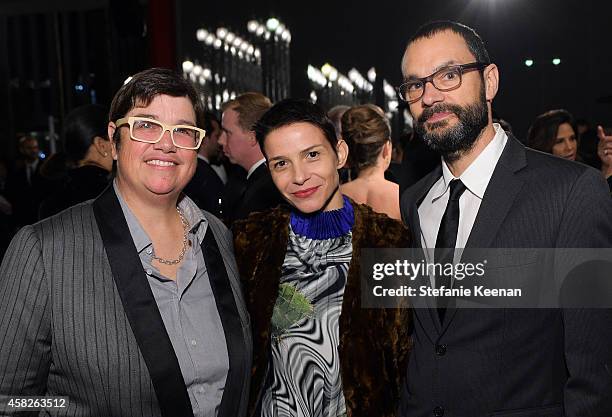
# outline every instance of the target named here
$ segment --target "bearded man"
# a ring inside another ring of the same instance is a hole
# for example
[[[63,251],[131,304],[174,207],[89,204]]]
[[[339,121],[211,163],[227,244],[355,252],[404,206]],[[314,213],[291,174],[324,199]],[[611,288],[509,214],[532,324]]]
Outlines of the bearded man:
[[[612,247],[612,203],[605,182],[597,171],[584,165],[525,148],[519,141],[492,122],[492,101],[499,90],[499,69],[491,61],[481,38],[473,29],[455,22],[433,22],[421,27],[409,41],[402,60],[402,71],[405,83],[399,89],[416,123],[415,129],[429,146],[441,154],[441,165],[405,192],[401,200],[402,218],[414,235],[412,241],[422,249],[429,262],[457,261],[457,248],[606,248]],[[510,308],[474,309],[458,308],[458,300],[439,298],[434,303],[419,305],[416,299],[412,351],[399,414],[405,417],[436,416],[471,417],[486,416],[539,417],[612,415],[612,313],[610,309]],[[425,280],[434,288],[455,287],[452,277],[440,276]]]

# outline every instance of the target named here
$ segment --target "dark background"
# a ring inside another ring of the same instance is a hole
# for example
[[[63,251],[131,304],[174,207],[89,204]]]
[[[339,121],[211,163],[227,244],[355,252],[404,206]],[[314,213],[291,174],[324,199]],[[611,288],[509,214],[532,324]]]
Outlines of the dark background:
[[[401,81],[400,62],[406,41],[420,25],[430,20],[443,19],[457,20],[475,28],[484,39],[492,59],[500,68],[500,90],[493,104],[496,112],[511,123],[519,136],[524,136],[532,120],[543,111],[555,108],[565,108],[578,117],[586,117],[593,122],[612,124],[612,105],[596,103],[598,98],[612,95],[612,4],[602,1],[503,0],[353,1],[303,1],[297,2],[265,1],[229,1],[221,3],[182,1],[180,29],[184,56],[197,49],[194,32],[199,26],[212,29],[222,25],[246,33],[246,22],[252,18],[264,19],[272,15],[285,22],[292,32],[291,56],[292,62],[292,91],[294,95],[307,97],[309,87],[305,72],[308,64],[318,67],[328,61],[345,75],[353,65],[364,75],[372,65],[394,86]],[[535,65],[529,68],[524,65],[525,58],[535,59]],[[557,67],[551,64],[553,57],[559,57],[563,62]]]
[[[523,137],[535,116],[549,109],[563,108],[594,123],[612,125],[612,104],[597,102],[612,95],[612,6],[603,1],[502,0],[356,1],[227,1],[167,0],[83,0],[79,1],[1,0],[0,6],[0,153],[13,155],[17,132],[45,129],[49,114],[53,114],[59,131],[64,113],[90,99],[93,88],[99,102],[106,104],[128,74],[161,62],[178,69],[185,58],[197,59],[201,49],[194,36],[198,27],[214,31],[220,25],[245,35],[247,21],[253,18],[264,20],[272,16],[279,18],[291,31],[291,87],[293,97],[307,97],[310,90],[306,70],[308,64],[318,67],[328,61],[344,74],[354,66],[364,75],[371,66],[394,86],[401,80],[400,61],[406,41],[420,24],[436,19],[454,19],[474,27],[484,39],[492,59],[500,68],[500,90],[494,102],[494,111],[511,123],[517,136]],[[524,65],[525,58],[535,59],[535,65],[529,68]],[[557,68],[550,63],[555,56],[563,62]],[[78,83],[85,83],[85,91],[73,90]],[[94,80],[82,76],[94,72]],[[31,66],[32,56],[38,57]]]

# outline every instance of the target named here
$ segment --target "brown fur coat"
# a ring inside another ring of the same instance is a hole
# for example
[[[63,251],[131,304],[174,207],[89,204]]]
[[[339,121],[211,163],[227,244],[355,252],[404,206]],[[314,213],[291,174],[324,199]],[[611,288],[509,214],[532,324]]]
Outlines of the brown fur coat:
[[[353,256],[349,267],[340,320],[339,356],[341,360],[341,375],[348,417],[390,417],[396,414],[400,392],[400,385],[406,374],[408,357],[411,345],[410,332],[412,314],[410,309],[361,309],[360,291],[361,287],[359,255],[361,248],[378,248],[409,247],[408,231],[402,224],[383,215],[373,212],[369,207],[353,203],[355,215],[355,222],[352,232]],[[267,371],[270,345],[271,319],[278,292],[282,265],[284,261],[288,239],[290,212],[280,207],[266,212],[252,214],[248,219],[234,223],[235,253],[244,287],[246,302],[251,318],[254,346],[249,415],[253,416],[262,390]]]

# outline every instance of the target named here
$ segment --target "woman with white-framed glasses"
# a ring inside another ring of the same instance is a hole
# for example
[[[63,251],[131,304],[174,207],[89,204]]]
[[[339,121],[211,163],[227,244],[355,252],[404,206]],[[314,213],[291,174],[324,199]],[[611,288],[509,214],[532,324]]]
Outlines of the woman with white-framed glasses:
[[[202,127],[203,106],[193,86],[178,74],[166,69],[149,69],[133,76],[116,94],[111,105],[107,132],[111,142],[111,154],[117,165],[113,183],[97,198],[75,206],[42,222],[23,228],[12,242],[0,269],[0,292],[6,300],[0,306],[0,317],[8,317],[0,326],[0,392],[17,396],[48,395],[67,398],[61,405],[67,414],[127,416],[195,416],[226,417],[245,416],[252,350],[249,320],[240,290],[230,233],[218,218],[201,210],[182,192],[195,171],[197,150],[207,135]]]

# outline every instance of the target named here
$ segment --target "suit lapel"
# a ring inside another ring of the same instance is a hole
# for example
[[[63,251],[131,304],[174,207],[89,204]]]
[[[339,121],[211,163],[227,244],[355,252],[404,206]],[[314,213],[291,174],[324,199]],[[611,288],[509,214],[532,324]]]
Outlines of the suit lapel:
[[[518,178],[514,173],[526,166],[526,156],[524,146],[513,136],[509,135],[508,140],[487,187],[465,248],[490,248],[497,233],[525,182]],[[446,317],[442,327],[442,333],[446,331],[457,311],[456,302],[450,305],[446,313]],[[465,251],[463,257],[470,256]]]
[[[422,248],[420,220],[418,212],[418,207],[437,180],[441,177],[442,173],[441,165],[438,165],[435,169],[415,185],[415,190],[413,191],[409,200],[409,217],[408,221],[412,236],[413,236],[412,243],[415,248]],[[418,296],[413,298],[413,303],[415,310],[415,315],[419,321],[423,324],[423,328],[427,330],[434,329],[438,332],[442,329],[435,308],[435,299],[432,297],[426,297]],[[437,338],[435,334],[428,333],[428,337],[433,340]],[[425,284],[430,287],[430,281],[428,275],[425,279]],[[422,259],[426,259],[424,251],[421,252]]]
[[[179,364],[139,258],[119,202],[111,184],[93,203],[93,209],[121,301],[141,353],[147,366],[163,417],[185,416],[192,417],[193,412]]]
[[[223,327],[227,346],[229,361],[229,370],[222,399],[218,413],[218,417],[233,417],[238,415],[243,382],[246,377],[247,363],[244,346],[244,341],[241,324],[236,303],[229,281],[225,265],[217,243],[210,227],[208,227],[201,246],[210,282]]]
[[[518,178],[514,173],[527,165],[524,146],[513,136],[509,136],[506,146],[500,158],[487,187],[471,232],[466,245],[467,248],[486,248],[490,247],[498,231],[524,184],[523,180]]]

